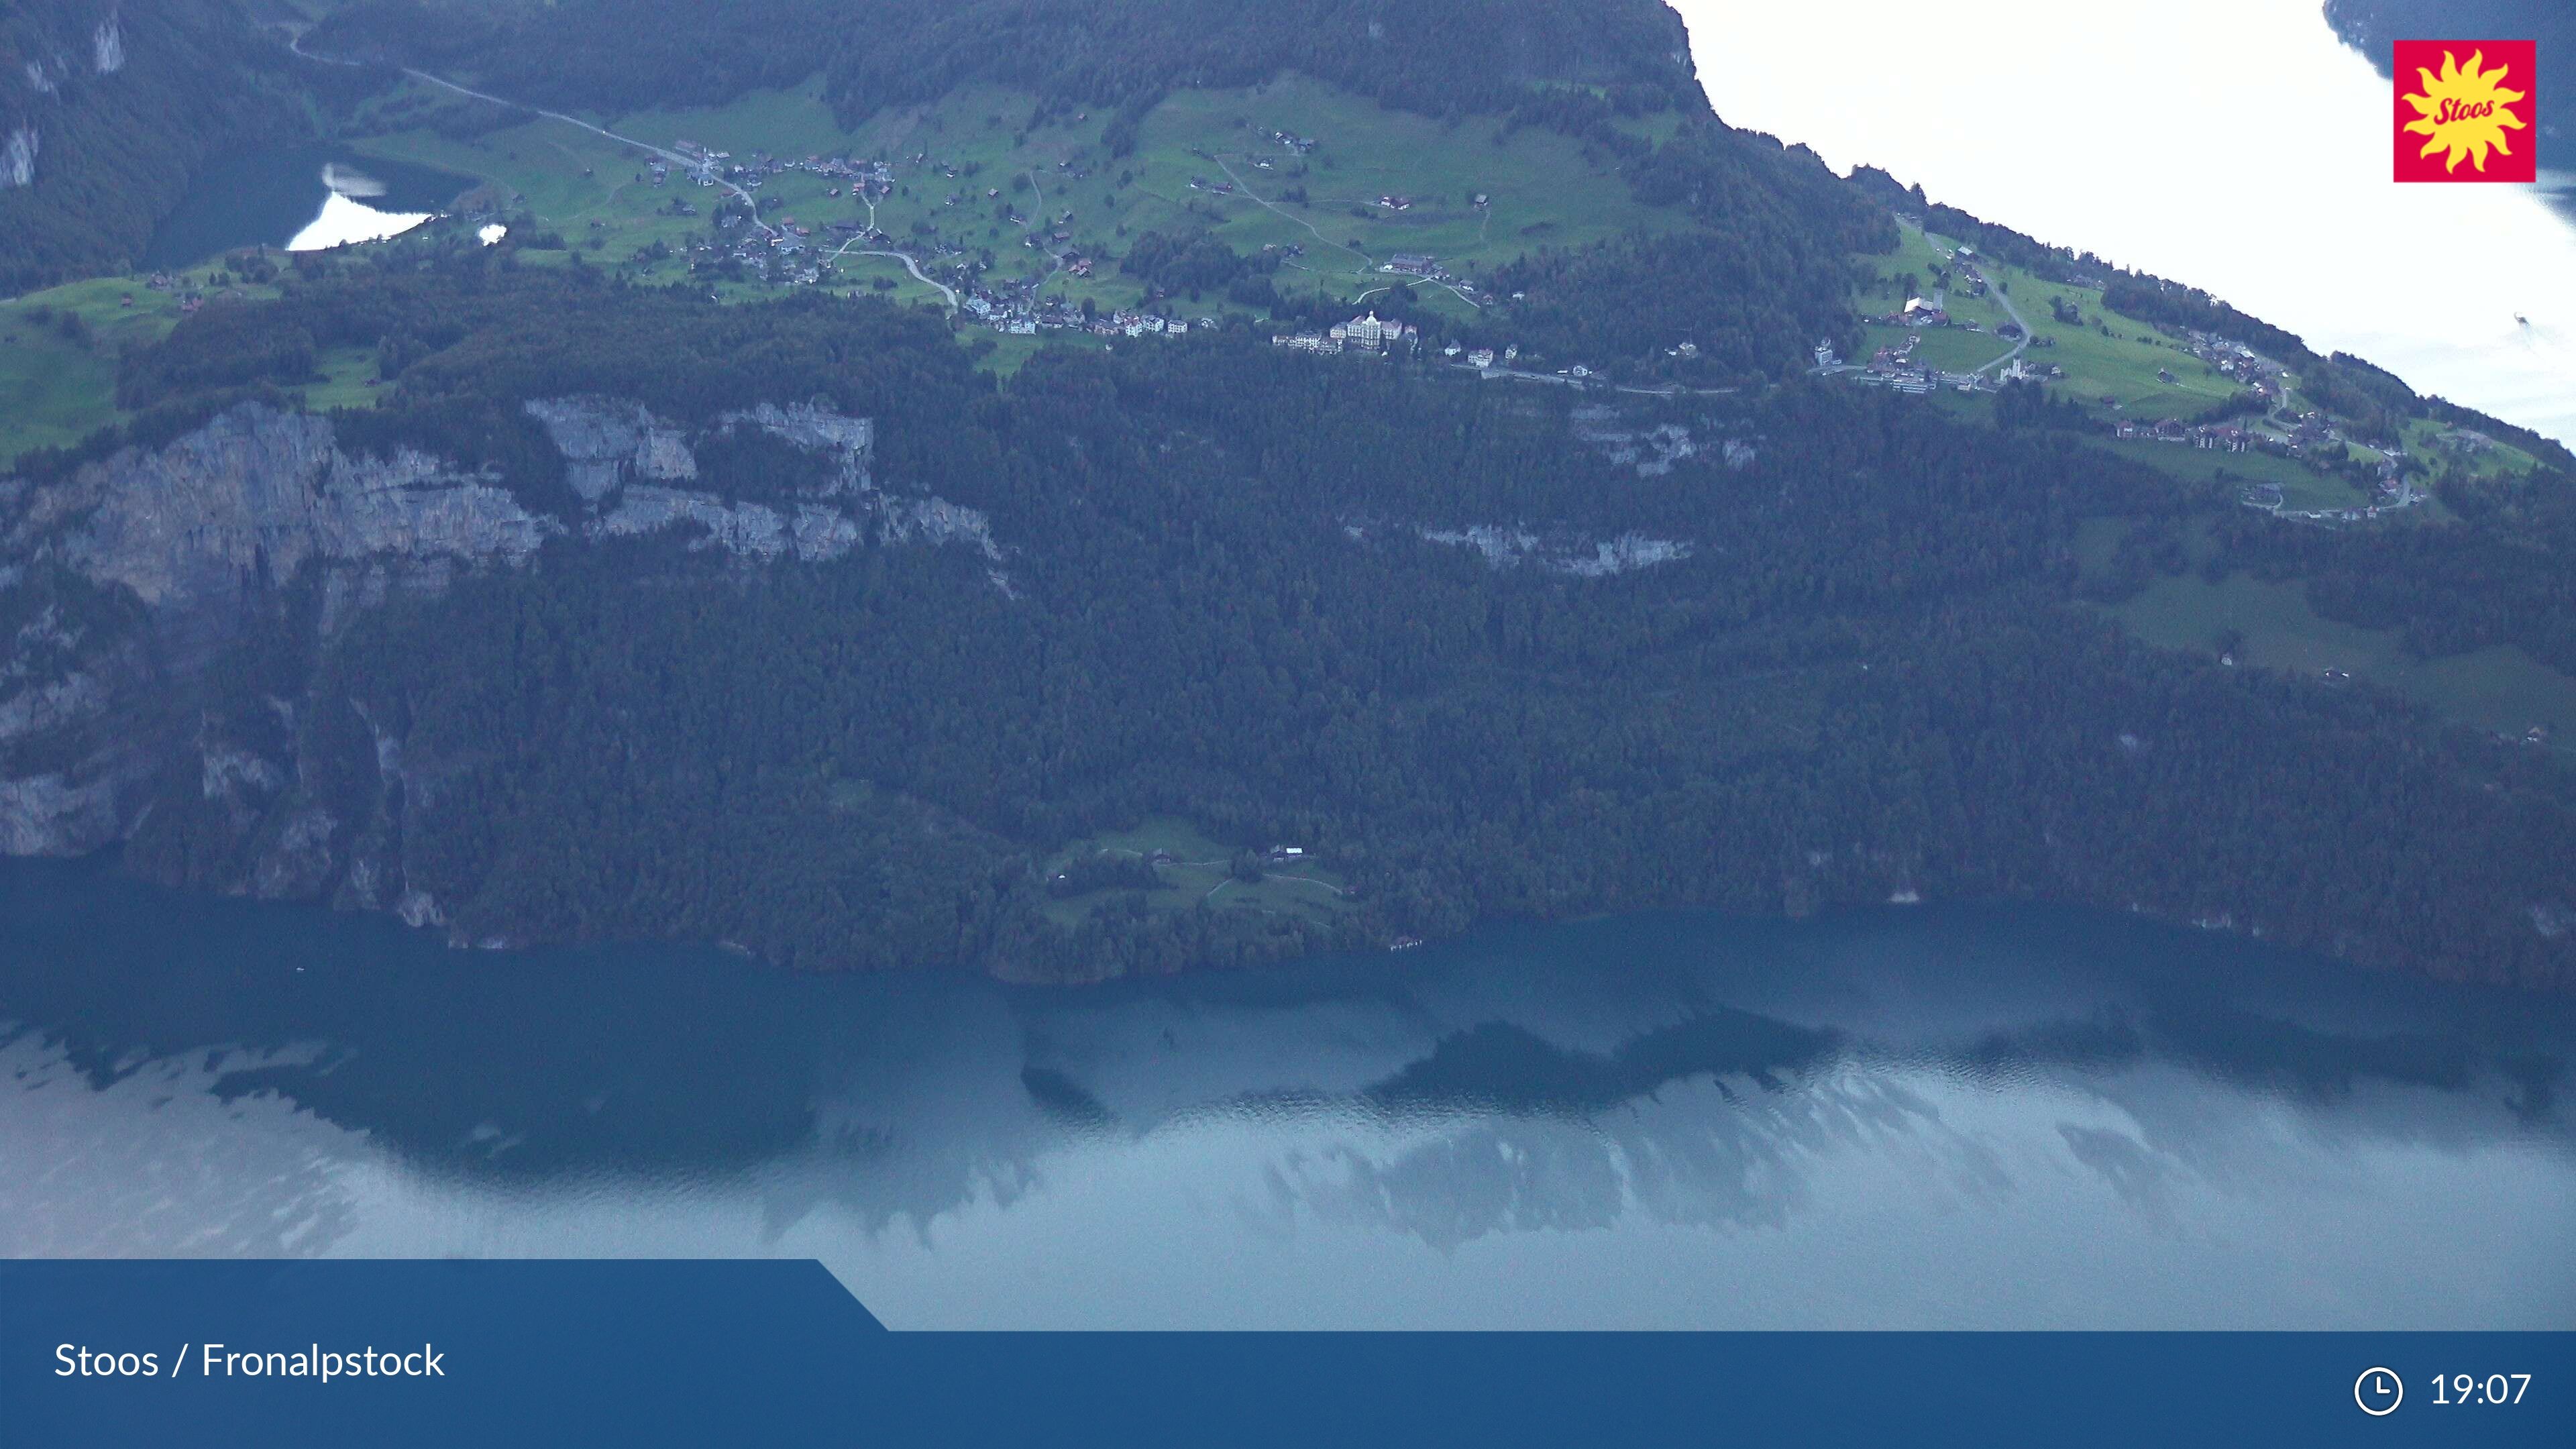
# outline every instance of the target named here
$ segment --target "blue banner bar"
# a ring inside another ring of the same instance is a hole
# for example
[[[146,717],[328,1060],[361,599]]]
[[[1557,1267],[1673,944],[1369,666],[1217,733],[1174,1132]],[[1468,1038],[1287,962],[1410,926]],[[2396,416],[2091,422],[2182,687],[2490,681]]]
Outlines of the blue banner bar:
[[[32,1444],[882,1444],[911,1446],[1616,1445],[2503,1446],[2576,1444],[2576,1334],[891,1334],[814,1262],[108,1262],[0,1261],[0,1442]]]

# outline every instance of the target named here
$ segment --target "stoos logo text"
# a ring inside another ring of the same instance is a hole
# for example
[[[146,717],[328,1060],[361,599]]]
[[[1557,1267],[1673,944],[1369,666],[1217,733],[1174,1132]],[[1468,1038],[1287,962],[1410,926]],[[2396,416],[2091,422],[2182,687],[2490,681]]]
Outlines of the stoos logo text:
[[[2536,41],[2399,40],[2394,43],[2395,142],[2394,179],[2399,182],[2533,182],[2537,173],[2535,115]]]

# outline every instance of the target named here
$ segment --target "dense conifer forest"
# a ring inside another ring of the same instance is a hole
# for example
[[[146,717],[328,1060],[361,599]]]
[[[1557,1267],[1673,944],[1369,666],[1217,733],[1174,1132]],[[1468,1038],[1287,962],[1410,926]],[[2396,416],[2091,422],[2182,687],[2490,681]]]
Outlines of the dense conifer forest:
[[[974,371],[936,314],[853,300],[734,306],[507,265],[506,255],[310,278],[277,305],[208,312],[127,367],[139,406],[212,406],[290,377],[307,348],[370,342],[408,359],[384,408],[340,416],[353,446],[410,446],[496,465],[532,507],[571,504],[525,398],[602,393],[690,422],[785,395],[876,418],[881,486],[949,498],[989,514],[1007,586],[963,552],[881,545],[831,565],[744,564],[680,538],[552,545],[533,566],[380,610],[322,649],[269,648],[227,674],[238,691],[347,702],[302,719],[306,754],[367,778],[369,720],[401,730],[412,761],[442,761],[438,804],[415,819],[415,871],[469,933],[535,941],[630,935],[717,938],[817,967],[952,961],[1050,977],[1175,967],[1459,928],[1477,918],[1690,905],[1799,912],[1896,893],[2073,898],[2231,924],[2370,961],[2494,979],[2555,980],[2567,967],[2530,912],[2564,893],[2576,794],[2563,766],[2441,726],[2395,697],[2241,673],[2137,644],[2085,606],[2074,541],[2088,519],[2169,532],[2212,518],[2250,565],[2314,574],[2321,608],[2565,656],[2565,573],[2485,527],[2382,536],[2234,531],[2239,508],[2058,430],[1960,424],[1898,398],[1805,382],[1738,397],[1639,402],[1627,425],[1687,429],[1708,456],[1654,476],[1606,459],[1575,394],[1380,364],[1318,364],[1239,331],[1123,354],[1042,354],[1006,384]],[[1353,906],[1331,924],[1105,904],[1069,927],[1046,916],[1042,863],[1070,842],[1153,815],[1179,815],[1240,846],[1297,841],[1350,880]],[[218,878],[237,840],[194,816],[191,776],[128,849],[136,867],[168,879]],[[1683,542],[1679,557],[1595,577],[1546,566],[1544,551],[1624,536]],[[2493,602],[2435,609],[2396,582],[2476,565]],[[1540,549],[1502,566],[1440,534],[1481,523],[1528,529]],[[276,597],[277,639],[311,638],[312,597]],[[2462,551],[2391,567],[2390,548]]]
[[[2576,672],[2576,522],[2564,449],[2494,424],[2544,465],[2529,477],[2448,476],[2443,527],[2302,530],[2238,506],[2238,479],[2185,477],[2103,448],[2069,408],[2020,387],[1984,417],[1806,375],[1814,343],[1857,344],[1854,259],[1894,249],[1902,211],[2042,276],[2099,276],[2101,265],[1709,116],[1671,12],[1640,0],[1302,0],[570,1],[541,5],[365,0],[333,9],[313,37],[350,94],[419,63],[534,101],[600,111],[713,102],[814,74],[848,118],[984,81],[1134,119],[1176,88],[1243,84],[1292,68],[1411,112],[1574,135],[1673,225],[1525,255],[1489,280],[1510,305],[1440,335],[1614,362],[1662,395],[1481,379],[1436,360],[1297,355],[1241,319],[1136,347],[1043,349],[998,377],[943,310],[810,294],[751,303],[623,283],[538,235],[483,248],[457,234],[293,264],[273,301],[219,300],[116,360],[118,427],[19,459],[17,490],[59,487],[123,449],[159,447],[246,401],[280,407],[354,353],[381,403],[331,414],[344,453],[426,455],[478,470],[558,528],[535,558],[347,611],[313,570],[256,593],[253,626],[189,700],[200,734],[299,761],[298,796],[363,819],[389,737],[420,784],[401,824],[405,870],[463,940],[700,939],[815,968],[951,964],[1059,980],[1378,944],[1494,918],[1690,906],[1789,914],[1917,895],[2063,899],[2248,931],[2375,965],[2526,985],[2576,982],[2576,778],[2557,753],[2455,727],[2397,694],[2148,647],[2105,610],[2187,570],[2297,582],[2320,617],[2401,635],[2426,656],[2502,644]],[[821,463],[720,419],[769,403],[872,419],[874,487],[988,520],[991,554],[874,538],[830,562],[742,559],[698,529],[594,538],[562,455],[528,402],[613,398],[699,433],[696,488],[772,503],[811,492]],[[2448,407],[2160,278],[2107,275],[2104,306],[2146,324],[2213,317],[2283,355],[2363,431]],[[1093,837],[1169,817],[1205,834],[1249,885],[1292,843],[1330,910],[1174,909],[1153,861],[1099,854]],[[274,823],[246,827],[187,762],[160,779],[124,859],[152,878],[237,889]],[[1134,236],[1122,265],[1162,292],[1227,294],[1322,324],[1347,313],[1278,266],[1193,232]],[[0,236],[29,238],[28,275],[107,265],[177,180],[82,218],[0,191]],[[9,608],[104,623],[135,606],[37,562]],[[270,125],[256,86],[218,102],[182,89],[140,126]]]
[[[362,79],[295,62],[280,43],[255,31],[245,13],[228,0],[197,0],[122,8],[86,0],[16,0],[0,9],[0,148],[23,142],[30,168],[41,168],[48,185],[0,183],[0,297],[63,279],[133,266],[160,219],[179,203],[197,166],[226,149],[252,140],[310,135],[309,104],[331,105]]]

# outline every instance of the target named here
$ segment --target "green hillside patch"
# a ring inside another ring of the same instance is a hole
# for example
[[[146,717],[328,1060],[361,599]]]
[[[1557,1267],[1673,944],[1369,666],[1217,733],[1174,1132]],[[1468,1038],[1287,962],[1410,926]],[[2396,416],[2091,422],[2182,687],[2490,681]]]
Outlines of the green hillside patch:
[[[0,303],[0,468],[30,448],[71,445],[99,428],[122,420],[115,403],[116,358],[125,347],[145,345],[167,335],[182,315],[178,290],[154,290],[139,277],[105,277],[67,284]],[[200,267],[180,276],[188,288],[209,286],[210,269]],[[272,297],[274,289],[245,287],[241,296]]]
[[[1973,332],[1957,327],[1927,327],[1915,328],[1868,324],[1863,329],[1866,345],[1873,350],[1883,347],[1899,351],[1912,344],[1914,360],[1938,370],[1956,372],[1972,371],[1994,362],[2010,350],[2011,342],[1989,331]]]
[[[1175,92],[1142,119],[1130,154],[1111,155],[1108,108],[1040,113],[1032,95],[984,85],[961,88],[931,105],[889,108],[854,129],[841,128],[815,82],[790,90],[754,91],[723,107],[591,118],[632,141],[673,150],[683,141],[730,154],[730,160],[847,156],[888,164],[896,190],[871,205],[844,180],[795,169],[765,177],[755,191],[763,220],[804,227],[802,262],[823,264],[818,287],[863,291],[892,276],[899,300],[937,300],[896,261],[857,256],[862,249],[904,250],[936,275],[961,264],[981,265],[990,279],[1045,278],[1048,293],[1108,310],[1141,306],[1147,286],[1118,267],[1139,234],[1211,233],[1242,255],[1275,249],[1274,284],[1285,294],[1319,289],[1356,305],[1399,280],[1380,269],[1396,253],[1422,254],[1470,278],[1543,246],[1581,248],[1631,229],[1684,226],[1679,212],[1639,204],[1611,158],[1546,128],[1504,129],[1490,118],[1448,123],[1397,109],[1294,74],[1248,88]],[[688,280],[687,247],[717,235],[712,221],[728,192],[697,185],[677,166],[657,187],[641,149],[544,117],[464,139],[421,127],[418,101],[386,107],[406,128],[353,140],[359,151],[474,175],[575,249],[651,284]],[[1478,309],[1451,290],[1424,283],[1418,297],[1463,319]],[[828,240],[832,223],[872,224],[891,239],[883,244]],[[1186,313],[1248,310],[1210,294],[1174,299]]]
[[[70,339],[57,330],[55,321],[23,303],[0,304],[0,466],[32,448],[69,445],[115,418],[113,353],[96,342]]]
[[[2099,410],[2106,395],[2116,401],[2116,414],[2142,421],[2193,417],[2236,396],[2243,389],[2146,324],[2101,309],[2101,291],[2038,279],[2015,267],[1989,261],[1982,266],[1987,276],[2003,285],[2032,328],[2035,343],[2027,356],[2034,368],[2053,363],[2066,374],[2050,388]],[[2061,298],[2081,315],[2081,324],[2056,322],[2051,302]],[[2163,382],[2159,372],[2171,372],[2174,382]]]
[[[2576,681],[2512,646],[2494,646],[2440,659],[2419,659],[2406,650],[2397,631],[2366,629],[2317,616],[2297,582],[2267,582],[2239,574],[2213,585],[2195,575],[2159,578],[2137,597],[2108,610],[2141,638],[2160,646],[2214,655],[2232,639],[2238,666],[2276,669],[2324,679],[2336,671],[2406,694],[2460,724],[2519,736],[2536,723],[2562,741],[2576,733]]]
[[[342,408],[365,408],[375,406],[384,391],[378,377],[378,357],[373,347],[342,347],[325,350],[317,361],[322,380],[303,388],[302,399],[305,408],[316,412]]]
[[[2320,471],[2297,459],[2259,451],[2235,453],[2147,439],[2104,439],[2097,445],[2177,476],[2197,480],[2226,481],[2238,485],[2271,483],[2281,487],[2285,511],[2341,510],[2365,506],[2371,501],[2347,479]]]
[[[2071,397],[2099,415],[2147,421],[2195,416],[2235,395],[2237,386],[2143,323],[2102,310],[2100,290],[2047,281],[1990,258],[1972,259],[1989,284],[1988,296],[1974,296],[1950,238],[1901,227],[1899,248],[1892,255],[1853,257],[1863,281],[1854,294],[1855,307],[1865,316],[1897,313],[1912,296],[1929,299],[1937,288],[1953,327],[1867,328],[1871,347],[1902,343],[1908,334],[1924,337],[1916,357],[1937,368],[1961,372],[2003,356],[2012,344],[1996,331],[2012,319],[1993,290],[2002,288],[2030,328],[2034,343],[2023,356],[2034,370],[2054,364],[2066,375],[2048,384],[2053,395]],[[2051,299],[2062,299],[2081,316],[2081,324],[2058,322]],[[1908,276],[1917,283],[1910,291],[1897,283]],[[2159,372],[2171,372],[2175,381],[2163,382]]]
[[[2512,443],[2483,434],[2475,429],[2459,427],[2430,418],[2410,419],[2403,428],[2403,444],[2412,455],[2471,477],[2490,478],[2524,475],[2539,466],[2537,459]]]
[[[1353,908],[1343,876],[1300,857],[1282,856],[1276,847],[1230,847],[1211,840],[1189,822],[1175,817],[1154,817],[1129,830],[1106,832],[1073,843],[1047,862],[1044,872],[1050,887],[1044,914],[1069,929],[1103,908],[1118,909],[1139,898],[1151,912],[1183,912],[1198,909],[1286,917],[1319,924],[1331,923]],[[1259,878],[1248,879],[1236,869],[1249,855],[1260,857]]]
[[[1487,269],[1541,246],[1581,248],[1634,228],[1663,229],[1684,224],[1678,213],[1640,204],[1607,156],[1592,154],[1570,137],[1535,127],[1505,133],[1490,117],[1449,122],[1391,108],[1291,74],[1249,89],[1180,92],[1149,113],[1139,133],[1137,184],[1174,203],[1207,202],[1222,219],[1221,233],[1241,252],[1267,244],[1304,245],[1302,264],[1322,279],[1340,268],[1382,286],[1376,267],[1398,251],[1428,255],[1462,274]],[[1237,195],[1188,188],[1192,177],[1234,184]],[[1272,137],[1282,132],[1316,143],[1303,155]]]

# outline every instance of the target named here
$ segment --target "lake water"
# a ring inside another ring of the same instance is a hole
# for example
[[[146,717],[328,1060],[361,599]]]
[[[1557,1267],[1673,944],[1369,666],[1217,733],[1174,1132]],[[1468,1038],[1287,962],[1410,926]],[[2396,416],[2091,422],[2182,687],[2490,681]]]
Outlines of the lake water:
[[[2391,179],[2391,86],[2324,24],[2321,0],[2157,0],[2153,4],[1994,0],[1960,11],[1894,11],[1881,0],[1675,0],[1692,31],[1694,56],[1714,106],[1727,121],[1809,144],[1837,170],[1875,163],[1940,200],[2037,237],[2210,290],[2255,315],[2300,333],[2316,351],[2350,350],[2396,372],[2413,385],[2569,442],[2576,438],[2576,213],[2552,207],[2548,187],[2398,184]],[[2569,195],[2569,137],[2541,154],[2562,205]]]
[[[2567,1100],[2576,1003],[2378,978],[2226,937],[2058,910],[1935,907],[1789,924],[1682,915],[1486,931],[1444,946],[1104,988],[1048,992],[950,976],[796,977],[714,951],[630,948],[510,955],[453,952],[383,919],[158,893],[91,863],[0,862],[0,1131],[0,1254],[816,1256],[893,1326],[2059,1326],[2576,1327],[2576,1141]]]
[[[382,160],[334,148],[309,146],[246,152],[218,159],[197,176],[181,203],[156,231],[142,260],[148,268],[173,268],[194,264],[234,248],[257,245],[303,252],[397,235],[429,219],[475,185],[474,179],[428,167]]]

